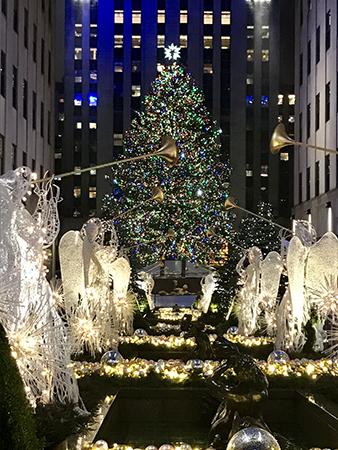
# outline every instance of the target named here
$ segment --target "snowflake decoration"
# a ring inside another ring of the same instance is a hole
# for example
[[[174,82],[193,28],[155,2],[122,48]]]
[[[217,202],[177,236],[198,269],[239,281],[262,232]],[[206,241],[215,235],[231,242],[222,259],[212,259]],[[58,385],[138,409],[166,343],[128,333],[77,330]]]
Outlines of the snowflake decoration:
[[[324,278],[326,279],[315,289],[311,289],[309,293],[309,297],[311,302],[318,312],[322,320],[330,319],[333,323],[338,323],[338,277],[333,275]]]
[[[173,60],[175,61],[179,59],[180,57],[180,48],[172,43],[167,47],[165,49],[165,58],[169,60]]]

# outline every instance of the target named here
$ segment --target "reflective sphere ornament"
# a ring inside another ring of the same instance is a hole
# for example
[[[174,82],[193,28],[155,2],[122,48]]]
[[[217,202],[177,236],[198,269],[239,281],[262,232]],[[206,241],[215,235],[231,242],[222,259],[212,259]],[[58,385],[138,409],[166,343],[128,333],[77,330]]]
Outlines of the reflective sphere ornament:
[[[144,329],[140,328],[138,330],[137,328],[134,332],[134,335],[138,337],[144,337],[148,335],[148,334]]]
[[[227,330],[227,334],[232,335],[237,335],[238,333],[238,327],[236,326],[232,326]]]
[[[119,350],[113,350],[105,352],[101,359],[101,364],[112,366],[118,363],[124,359],[122,355],[117,351]]]
[[[108,443],[106,441],[102,440],[99,440],[94,443],[93,450],[108,450],[109,448]]]
[[[191,446],[190,445],[185,443],[181,443],[179,446],[179,449],[182,450],[193,450]]]
[[[160,446],[159,450],[175,450],[174,446],[173,446],[170,444],[164,444]]]
[[[290,362],[290,358],[287,353],[281,350],[276,350],[272,352],[271,352],[269,356],[268,357],[267,362],[271,364],[286,364],[289,360]]]
[[[194,370],[202,370],[203,368],[203,361],[202,361],[198,359],[195,359],[187,361],[186,366],[187,369]]]
[[[263,429],[256,427],[250,427],[241,430],[234,435],[230,440],[225,450],[281,450],[279,445],[276,439],[267,431]]]
[[[152,445],[150,445],[146,447],[145,450],[158,450],[156,446]]]

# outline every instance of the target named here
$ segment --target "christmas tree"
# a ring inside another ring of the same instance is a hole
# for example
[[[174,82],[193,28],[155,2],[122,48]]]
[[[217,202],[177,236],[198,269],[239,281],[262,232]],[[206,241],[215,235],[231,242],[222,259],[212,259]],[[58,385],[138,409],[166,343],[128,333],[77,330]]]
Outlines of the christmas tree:
[[[141,207],[115,221],[121,244],[131,249],[131,256],[136,258],[139,265],[143,266],[162,259],[179,259],[186,258],[193,262],[208,264],[216,260],[223,250],[233,225],[222,207],[227,194],[230,171],[229,165],[221,156],[220,136],[221,131],[212,120],[204,104],[203,94],[196,86],[191,76],[180,64],[175,62],[165,67],[158,77],[152,84],[150,93],[143,99],[142,110],[134,120],[124,138],[124,149],[122,158],[137,156],[155,151],[160,146],[163,136],[171,136],[175,141],[179,151],[179,163],[172,168],[159,158],[149,158],[143,161],[119,166],[114,172],[111,180],[112,193],[104,198],[103,213],[105,217],[115,217],[141,203]],[[151,188],[158,186],[163,190],[165,198],[162,204],[146,202],[151,195]]]
[[[249,215],[241,220],[237,236],[237,242],[239,246],[245,249],[248,249],[253,246],[256,246],[260,248],[264,256],[271,251],[280,251],[280,239],[279,235],[280,229],[276,226],[266,221],[250,215]],[[262,217],[275,223],[275,218],[273,214],[273,209],[270,203],[260,202],[257,206],[257,214]]]

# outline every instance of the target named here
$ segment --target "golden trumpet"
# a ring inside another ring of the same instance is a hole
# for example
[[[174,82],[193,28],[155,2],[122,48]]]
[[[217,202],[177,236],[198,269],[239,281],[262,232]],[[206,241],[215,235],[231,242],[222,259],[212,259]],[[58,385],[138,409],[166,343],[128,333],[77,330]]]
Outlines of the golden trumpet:
[[[166,136],[163,140],[164,142],[160,149],[155,152],[154,153],[155,156],[159,156],[166,160],[170,166],[175,165],[178,161],[178,151],[177,147],[173,138],[169,136]]]
[[[225,200],[224,205],[224,207],[226,211],[230,210],[237,207],[237,204],[236,206],[235,201],[233,197],[229,197]]]
[[[164,194],[161,188],[159,187],[154,187],[152,191],[153,194],[151,199],[159,203],[162,203],[164,199]]]

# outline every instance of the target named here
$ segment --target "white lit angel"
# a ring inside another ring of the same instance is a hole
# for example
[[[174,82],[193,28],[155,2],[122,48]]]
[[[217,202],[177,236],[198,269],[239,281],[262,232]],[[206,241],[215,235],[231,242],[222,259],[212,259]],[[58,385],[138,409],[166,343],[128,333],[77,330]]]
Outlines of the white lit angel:
[[[211,302],[212,296],[218,285],[218,274],[214,272],[210,272],[202,278],[201,282],[202,294],[202,295],[198,303],[198,309],[202,310],[205,313],[207,313]]]
[[[155,308],[155,303],[153,298],[152,293],[154,286],[155,285],[154,280],[151,274],[147,272],[142,271],[138,273],[139,280],[136,282],[139,288],[145,292],[148,303],[150,310],[154,310]]]

